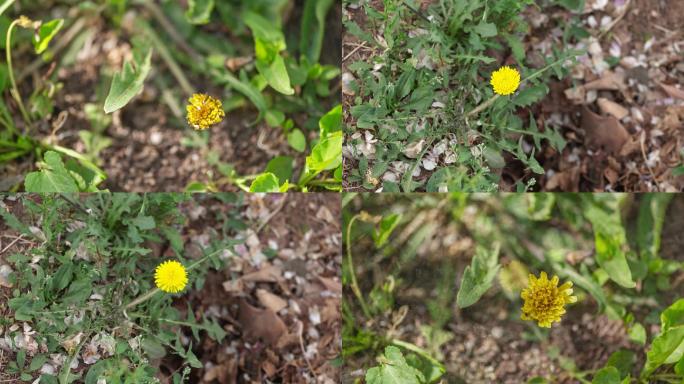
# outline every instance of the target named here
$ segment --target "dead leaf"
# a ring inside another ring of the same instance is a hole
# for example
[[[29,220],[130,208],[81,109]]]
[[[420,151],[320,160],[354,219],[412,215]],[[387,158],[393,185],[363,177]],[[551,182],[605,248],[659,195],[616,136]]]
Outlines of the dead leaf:
[[[611,153],[618,153],[630,136],[626,129],[622,126],[616,118],[611,116],[605,117],[596,114],[584,106],[582,112],[582,126],[586,133],[586,144],[591,147],[598,148],[602,148]]]
[[[621,105],[610,100],[605,98],[598,98],[597,103],[602,112],[605,114],[611,115],[620,120],[629,115],[629,111],[625,108],[621,106]]]
[[[405,156],[409,158],[413,158],[414,159],[418,157],[423,150],[423,147],[425,143],[425,139],[421,139],[420,141],[412,143],[407,146],[406,147],[403,152]]]
[[[277,313],[279,311],[287,306],[287,302],[278,296],[264,289],[257,289],[256,293],[257,297],[262,305],[267,308]]]
[[[280,339],[284,336],[288,334],[287,327],[280,317],[273,311],[269,309],[260,309],[252,306],[243,300],[241,300],[239,306],[239,313],[238,320],[242,327],[245,337],[249,339],[256,339],[261,340],[271,346],[277,345]]]
[[[619,90],[625,87],[624,82],[624,75],[618,74],[610,71],[606,71],[601,78],[586,84],[582,86],[586,90]]]
[[[558,189],[558,190],[568,192],[579,192],[579,186],[580,168],[578,165],[567,170],[555,173],[554,175],[549,178],[545,185],[545,189],[550,191]]]
[[[254,272],[245,275],[240,278],[244,281],[255,282],[269,282],[273,283],[282,280],[282,270],[278,267],[271,265],[267,265],[265,264],[262,268]]]
[[[674,86],[669,85],[662,83],[658,83],[661,87],[670,97],[679,99],[684,100],[684,90],[678,88]]]
[[[326,289],[332,292],[341,294],[342,292],[342,286],[340,282],[329,278],[318,276],[319,281],[324,285]]]

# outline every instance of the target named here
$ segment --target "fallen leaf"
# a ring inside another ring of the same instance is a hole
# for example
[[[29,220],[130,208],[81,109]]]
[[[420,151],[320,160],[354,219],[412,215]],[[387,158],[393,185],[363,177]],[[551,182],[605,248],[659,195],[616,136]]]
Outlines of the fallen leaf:
[[[411,143],[407,146],[406,147],[403,152],[406,157],[410,158],[417,158],[420,154],[422,152],[425,141],[424,139],[419,140],[421,141]]]
[[[242,327],[244,334],[247,339],[256,339],[261,340],[271,346],[275,346],[282,337],[288,334],[287,328],[285,324],[275,312],[269,309],[260,309],[252,306],[242,299],[239,304],[239,313],[238,320]]]
[[[262,305],[267,308],[277,313],[279,311],[287,306],[287,302],[278,296],[264,289],[257,289],[256,293],[257,297]]]
[[[319,281],[324,285],[326,289],[332,292],[337,293],[342,293],[342,286],[340,282],[329,278],[318,276]]]
[[[669,85],[662,83],[658,83],[661,87],[670,97],[679,99],[684,100],[684,90],[678,88],[674,86]]]
[[[618,153],[630,136],[626,129],[622,126],[616,118],[611,116],[605,117],[596,114],[584,106],[582,112],[582,126],[586,133],[586,144],[590,147],[599,148],[603,148],[611,153]]]
[[[586,90],[619,90],[625,87],[624,82],[624,76],[610,71],[606,71],[601,78],[586,84],[582,86]]]
[[[605,98],[598,98],[597,103],[602,112],[606,114],[610,115],[620,120],[629,115],[629,111],[625,108],[621,106],[621,105],[610,100]]]
[[[282,278],[282,270],[278,267],[271,265],[266,265],[258,270],[254,272],[245,275],[240,278],[244,281],[255,282],[279,282]]]

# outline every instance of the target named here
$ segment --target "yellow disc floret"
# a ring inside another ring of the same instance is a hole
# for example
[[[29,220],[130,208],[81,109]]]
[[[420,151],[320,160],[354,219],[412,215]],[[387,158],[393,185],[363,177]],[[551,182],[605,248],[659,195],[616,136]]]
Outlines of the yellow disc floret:
[[[530,320],[537,321],[539,326],[549,328],[553,322],[560,322],[562,315],[566,312],[564,306],[569,303],[573,303],[577,301],[577,297],[572,295],[572,282],[567,282],[558,287],[559,279],[556,275],[549,281],[546,272],[541,272],[539,279],[530,273],[529,278],[528,287],[522,290],[521,296],[524,301],[521,318],[524,320]]]
[[[165,292],[172,293],[178,293],[184,289],[188,281],[187,274],[185,269],[182,264],[177,261],[167,261],[157,266],[155,273],[155,283],[158,288]]]
[[[186,108],[187,112],[187,117],[188,123],[198,130],[206,129],[215,124],[220,123],[225,116],[221,101],[206,94],[195,94],[188,99],[188,104]]]
[[[507,65],[492,73],[491,80],[490,82],[495,93],[504,96],[512,94],[517,90],[520,84],[520,74],[517,69],[512,68]]]

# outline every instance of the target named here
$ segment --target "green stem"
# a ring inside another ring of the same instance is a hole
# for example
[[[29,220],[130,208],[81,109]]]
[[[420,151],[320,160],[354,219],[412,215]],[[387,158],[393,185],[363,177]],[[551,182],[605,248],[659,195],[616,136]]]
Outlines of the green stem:
[[[359,214],[354,215],[347,226],[346,242],[347,254],[347,261],[350,274],[351,284],[351,288],[358,300],[364,314],[367,318],[371,318],[371,314],[359,287],[358,284],[355,273],[351,249],[351,231],[353,223],[363,215]]]
[[[8,28],[6,38],[6,57],[8,69],[8,73],[11,85],[10,93],[17,103],[21,112],[23,118],[26,124],[29,129],[31,128],[31,123],[30,118],[25,108],[15,80],[11,56],[11,37],[12,31],[15,25],[19,24],[19,19],[17,19],[12,22]]]

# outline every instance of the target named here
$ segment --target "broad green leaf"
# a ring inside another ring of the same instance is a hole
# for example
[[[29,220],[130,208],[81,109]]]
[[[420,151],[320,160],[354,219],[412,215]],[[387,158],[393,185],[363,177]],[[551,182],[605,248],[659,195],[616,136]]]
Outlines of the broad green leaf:
[[[341,131],[342,127],[342,105],[337,105],[322,117],[321,117],[319,121],[320,139],[326,138],[331,134],[338,131]]]
[[[242,15],[244,22],[251,29],[255,42],[255,52],[257,60],[263,61],[267,63],[271,63],[279,53],[287,48],[286,42],[283,34],[279,26],[256,13],[249,11]]]
[[[150,70],[151,64],[152,49],[149,49],[143,60],[135,57],[133,65],[130,61],[124,63],[122,71],[115,74],[107,97],[104,104],[104,111],[108,113],[114,112],[124,106],[143,89],[144,81]]]
[[[298,129],[293,129],[287,136],[287,140],[290,146],[294,149],[299,152],[303,152],[306,148],[306,139],[302,131]]]
[[[250,187],[250,192],[261,192],[276,193],[280,191],[280,184],[278,178],[272,173],[265,173],[258,176],[252,183]]]
[[[684,357],[684,325],[671,328],[657,336],[653,341],[651,345],[651,349],[647,351],[645,364],[641,374],[642,378],[647,377],[659,367],[664,364],[674,364]]]
[[[327,138],[320,141],[312,150],[311,155],[306,158],[306,168],[311,171],[320,172],[326,170],[331,170],[336,168],[342,163],[342,152],[343,136],[341,130],[332,134]]]
[[[619,372],[617,368],[610,366],[612,367],[605,367],[596,372],[592,380],[591,384],[620,384],[620,376]]]
[[[100,360],[91,367],[89,368],[87,373],[85,377],[85,384],[96,384],[107,368],[108,364],[108,360]],[[42,379],[41,382],[42,384]]]
[[[645,345],[646,341],[646,333],[645,329],[641,323],[636,322],[629,328],[628,333],[629,339],[633,342],[641,345]]]
[[[496,243],[490,251],[480,246],[476,247],[475,255],[472,260],[470,265],[466,267],[463,276],[459,290],[457,294],[457,304],[459,308],[465,308],[476,303],[485,292],[491,287],[494,280],[500,267],[498,263],[499,245]]]
[[[675,366],[674,369],[676,374],[684,376],[684,355],[680,360]]]
[[[29,366],[28,370],[32,372],[37,370],[41,368],[47,360],[47,355],[43,354],[36,354],[32,359]]]
[[[663,332],[674,326],[684,326],[684,298],[679,299],[664,311],[661,314],[661,332]]]
[[[37,32],[34,36],[33,42],[35,51],[38,54],[40,54],[46,50],[50,41],[57,33],[60,30],[64,23],[64,19],[55,19],[48,22],[41,24]]]
[[[189,23],[198,25],[201,24],[208,24],[212,11],[214,7],[214,0],[188,0],[188,9],[185,14],[186,18]]]
[[[540,85],[531,86],[524,89],[519,92],[514,96],[512,100],[514,104],[522,107],[531,105],[540,100],[546,95],[549,91],[548,87],[544,84],[538,84]]]
[[[47,167],[36,172],[32,172],[27,175],[25,179],[25,190],[28,192],[36,192],[40,193],[47,192],[59,192],[64,193],[75,192],[79,192],[78,186],[65,167],[59,154],[53,151],[49,151],[45,153],[44,158]]]
[[[372,234],[373,239],[375,243],[376,248],[380,248],[386,243],[390,236],[393,231],[399,223],[401,219],[401,214],[389,214],[391,215],[384,216]]]
[[[482,21],[472,30],[484,38],[493,37],[497,35],[498,34],[496,25],[492,23],[489,23]]]
[[[267,165],[265,172],[274,174],[278,180],[288,181],[292,179],[293,167],[294,158],[287,156],[277,156],[270,160]]]
[[[256,61],[256,66],[260,74],[264,76],[269,85],[274,89],[279,92],[286,95],[294,95],[294,90],[291,85],[290,79],[283,58],[278,54],[270,64],[263,61]]]
[[[425,382],[425,378],[421,372],[407,363],[399,348],[392,346],[386,346],[384,355],[380,357],[380,365],[369,369],[366,373],[365,379],[367,384],[421,384]]]
[[[483,155],[488,165],[492,168],[497,169],[501,169],[506,165],[505,160],[501,154],[501,152],[493,148],[489,147],[485,147],[483,151]]]
[[[141,346],[146,353],[149,359],[153,360],[162,358],[166,355],[166,351],[163,345],[151,337],[147,337],[142,340]]]
[[[633,351],[625,349],[621,349],[611,354],[605,366],[615,367],[619,371],[621,379],[631,374],[631,372],[636,359],[635,353]]]

